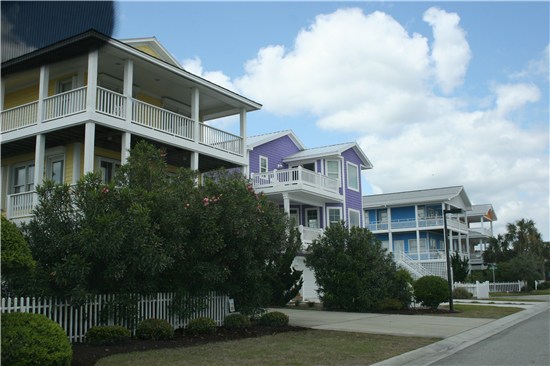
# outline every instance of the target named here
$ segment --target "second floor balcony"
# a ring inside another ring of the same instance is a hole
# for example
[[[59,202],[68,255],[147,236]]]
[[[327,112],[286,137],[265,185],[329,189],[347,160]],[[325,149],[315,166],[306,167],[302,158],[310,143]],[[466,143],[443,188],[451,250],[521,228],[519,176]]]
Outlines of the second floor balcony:
[[[263,173],[255,173],[251,174],[252,185],[255,190],[263,192],[267,194],[289,192],[303,193],[310,196],[315,196],[324,197],[332,201],[340,201],[344,198],[340,191],[340,184],[338,180],[309,170],[300,166],[295,168],[276,170]]]
[[[399,230],[433,228],[443,228],[444,224],[444,220],[442,216],[434,216],[436,217],[401,219],[395,219],[390,222],[387,221],[377,222],[367,224],[367,228],[372,231],[386,231],[390,230],[394,231]],[[448,217],[447,222],[447,227],[464,231],[468,231],[468,225],[454,217]]]
[[[203,145],[237,155],[244,156],[243,149],[243,141],[241,137],[194,120],[190,118],[144,102],[134,98],[129,98],[123,95],[101,87],[97,87],[95,102],[90,111],[87,104],[88,87],[84,86],[73,90],[45,98],[42,102],[36,101],[2,111],[1,133],[4,140],[7,134],[17,132],[24,134],[24,130],[43,123],[46,129],[49,123],[60,119],[90,112],[99,113],[111,126],[123,128],[123,123],[128,122],[132,125],[138,125],[182,140],[195,141]]]

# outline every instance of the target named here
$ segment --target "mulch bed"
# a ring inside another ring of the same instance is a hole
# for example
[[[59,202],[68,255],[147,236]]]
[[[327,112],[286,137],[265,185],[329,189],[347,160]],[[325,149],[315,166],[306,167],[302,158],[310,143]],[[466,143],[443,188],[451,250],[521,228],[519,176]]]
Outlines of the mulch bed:
[[[100,358],[115,354],[169,348],[197,346],[208,343],[259,337],[269,335],[285,332],[298,331],[306,330],[306,328],[290,326],[282,327],[268,327],[255,325],[247,329],[241,330],[228,330],[222,327],[217,328],[216,333],[209,335],[193,336],[187,335],[183,332],[177,329],[174,339],[166,341],[143,340],[133,339],[121,345],[107,346],[92,346],[85,344],[73,344],[73,353],[72,366],[93,366]]]

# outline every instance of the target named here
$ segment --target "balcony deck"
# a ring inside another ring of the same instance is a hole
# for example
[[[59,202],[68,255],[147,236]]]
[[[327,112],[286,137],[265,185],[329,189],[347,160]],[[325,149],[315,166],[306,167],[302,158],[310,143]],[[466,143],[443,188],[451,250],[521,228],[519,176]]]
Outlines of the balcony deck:
[[[133,124],[161,132],[168,135],[184,140],[195,141],[203,145],[243,157],[243,138],[200,122],[196,129],[197,122],[185,116],[146,103],[137,99],[127,97],[123,95],[101,87],[97,87],[97,94],[94,112],[113,118],[113,123],[116,127],[117,121],[127,121],[127,112],[131,113],[129,120]],[[86,104],[88,87],[82,87],[43,99],[42,115],[39,115],[39,100],[2,111],[2,120],[0,131],[2,135],[37,125],[40,121],[46,124],[51,121],[87,112]]]
[[[400,230],[403,231],[407,231],[407,229],[415,229],[418,227],[419,229],[432,228],[443,228],[444,224],[443,217],[432,217],[428,218],[421,218],[417,219],[413,218],[409,219],[401,219],[391,220],[391,223],[385,222],[368,223],[367,228],[373,232],[378,231],[386,231],[390,230],[396,231]],[[467,231],[469,226],[465,223],[460,221],[455,218],[448,218],[447,223],[448,228],[459,229],[457,230]]]

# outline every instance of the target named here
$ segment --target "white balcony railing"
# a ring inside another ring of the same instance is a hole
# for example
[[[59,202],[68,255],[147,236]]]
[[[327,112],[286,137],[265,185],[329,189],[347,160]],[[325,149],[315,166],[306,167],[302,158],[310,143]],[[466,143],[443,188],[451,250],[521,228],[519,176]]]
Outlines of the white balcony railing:
[[[470,227],[469,230],[471,234],[476,235],[480,235],[488,237],[492,237],[492,230],[489,228],[483,228],[479,227],[475,228]]]
[[[97,99],[96,108],[98,112],[103,113],[116,118],[125,119],[126,117],[126,97],[123,95],[109,90],[104,88],[98,87],[97,90]]]
[[[187,117],[146,103],[135,99],[128,100],[126,96],[98,86],[95,111],[119,119],[127,119],[127,103],[131,102],[131,119],[133,123],[178,137],[199,142],[210,147],[243,156],[243,141],[241,137],[213,127],[200,123],[199,136],[195,136],[194,129],[195,121]],[[40,120],[45,122],[86,111],[87,86],[45,98],[42,117],[38,115],[38,102],[33,102],[3,111],[2,114],[1,133],[7,132],[34,125]]]
[[[37,124],[37,118],[38,102],[29,103],[3,111],[2,112],[2,117],[1,132],[6,132],[19,129],[33,125]]]
[[[242,155],[242,138],[222,130],[217,129],[213,127],[200,123],[200,137],[199,141],[204,144],[222,150],[240,155]]]
[[[7,206],[7,219],[14,219],[32,216],[32,211],[33,211],[36,199],[36,192],[30,191],[31,192],[26,192],[8,195]]]
[[[44,121],[47,121],[86,111],[86,103],[87,87],[83,87],[49,97],[44,99]]]
[[[275,187],[296,184],[302,184],[322,189],[335,193],[339,193],[339,183],[337,179],[319,174],[300,167],[295,168],[278,170],[265,173],[257,173],[252,175],[253,185],[255,189]]]
[[[306,227],[302,225],[298,225],[298,229],[301,234],[302,243],[306,244],[310,244],[311,243],[316,239],[323,235],[324,229]]]
[[[164,132],[168,134],[186,139],[193,140],[193,127],[194,121],[186,117],[135,99],[133,101],[133,108],[132,121],[137,124],[156,130]]]
[[[388,222],[374,222],[376,223],[371,223],[367,224],[367,228],[371,231],[388,230]]]

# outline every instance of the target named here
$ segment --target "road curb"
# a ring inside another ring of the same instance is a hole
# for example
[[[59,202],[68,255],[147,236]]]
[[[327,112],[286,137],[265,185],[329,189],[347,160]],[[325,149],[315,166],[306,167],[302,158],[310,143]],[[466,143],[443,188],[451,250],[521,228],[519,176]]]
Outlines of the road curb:
[[[506,317],[498,319],[489,323],[447,338],[432,344],[374,364],[371,366],[427,366],[466,348],[473,345],[498,333],[547,310],[550,308],[550,303],[535,303],[524,310]]]

